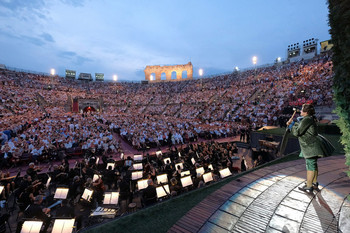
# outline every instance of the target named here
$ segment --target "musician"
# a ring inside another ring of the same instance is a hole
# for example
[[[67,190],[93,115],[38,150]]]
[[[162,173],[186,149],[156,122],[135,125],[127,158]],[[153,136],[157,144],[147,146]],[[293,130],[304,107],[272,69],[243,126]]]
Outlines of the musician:
[[[25,214],[24,212],[26,218],[37,218],[43,221],[44,223],[44,228],[43,232],[46,232],[48,227],[49,227],[51,218],[47,215],[50,213],[50,210],[51,209],[42,207],[43,197],[42,195],[39,195],[35,197],[34,204],[32,204],[25,210]]]
[[[75,216],[74,212],[74,208],[73,208],[69,206],[68,205],[68,201],[69,200],[66,199],[62,200],[61,206],[57,209],[56,213],[56,217],[69,217],[74,218]]]
[[[265,163],[264,159],[263,159],[262,155],[258,155],[258,157],[254,162],[254,167],[260,166],[261,165]]]
[[[30,164],[29,162],[29,166],[27,170],[26,171],[27,175],[31,176],[31,177],[34,181],[38,179],[37,172],[38,171],[40,171],[40,168],[35,166],[35,165],[32,161]]]
[[[100,203],[103,201],[103,196],[104,192],[106,189],[104,185],[103,180],[99,177],[96,181],[92,183],[92,188],[94,191],[94,195],[96,199],[97,202]]]
[[[70,206],[67,199],[64,200],[63,199],[60,208],[59,206],[56,212],[56,218],[60,217],[67,218],[75,218],[77,230],[78,230],[81,228],[82,222],[82,216],[80,215],[76,216],[75,213],[74,208]]]
[[[143,196],[142,194],[143,200],[143,204],[146,206],[150,205],[157,202],[157,196],[156,187],[155,187],[152,179],[148,179],[147,184],[148,182],[148,186],[147,188],[143,190]]]
[[[3,199],[6,199],[6,195],[7,197],[10,193],[11,187],[14,188],[14,184],[15,185],[13,181],[11,181],[10,174],[9,172],[2,172],[0,169],[0,182],[5,188],[3,192],[2,191]]]

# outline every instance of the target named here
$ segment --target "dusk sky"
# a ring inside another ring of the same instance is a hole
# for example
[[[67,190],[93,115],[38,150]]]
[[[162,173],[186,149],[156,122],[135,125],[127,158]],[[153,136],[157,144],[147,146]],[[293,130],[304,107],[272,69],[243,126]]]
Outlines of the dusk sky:
[[[91,74],[104,73],[106,79],[111,80],[113,75],[117,74],[119,80],[144,80],[144,70],[147,65],[185,64],[191,61],[194,67],[194,76],[198,76],[198,69],[202,68],[205,75],[218,74],[232,71],[236,65],[241,68],[252,67],[252,56],[258,56],[257,65],[272,63],[278,57],[286,58],[287,45],[311,38],[318,38],[319,42],[330,39],[328,21],[328,8],[325,0],[269,0],[265,1],[259,0],[240,1],[228,0],[156,0],[123,1],[117,0],[0,0],[0,64],[27,70],[49,73],[51,68],[55,68],[58,74],[64,76],[65,69],[70,69]]]

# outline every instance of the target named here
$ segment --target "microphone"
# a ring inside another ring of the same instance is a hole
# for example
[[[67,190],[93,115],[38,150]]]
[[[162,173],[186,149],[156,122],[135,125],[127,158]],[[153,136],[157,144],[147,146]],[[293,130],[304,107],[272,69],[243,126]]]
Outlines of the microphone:
[[[294,108],[293,107],[293,111],[297,113],[300,113],[302,111],[300,109]]]

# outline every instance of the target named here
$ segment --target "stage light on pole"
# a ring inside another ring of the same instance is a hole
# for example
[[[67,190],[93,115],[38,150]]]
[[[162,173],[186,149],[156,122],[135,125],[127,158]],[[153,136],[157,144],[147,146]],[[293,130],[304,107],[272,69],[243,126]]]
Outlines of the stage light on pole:
[[[50,72],[50,73],[53,77],[55,74],[55,69],[51,69]]]
[[[203,85],[202,81],[203,69],[200,68],[198,72],[200,77],[201,84],[201,88],[203,91]]]
[[[199,76],[201,77],[203,74],[203,69],[199,69]]]
[[[113,75],[113,80],[116,82],[118,78],[118,76],[117,75]]]
[[[252,61],[254,65],[255,69],[255,77],[257,74],[257,70],[256,66],[257,62],[257,57],[255,56],[253,56]]]
[[[281,57],[278,57],[277,60],[277,62],[281,62]]]
[[[235,71],[239,71],[239,69],[237,65],[235,68]]]
[[[257,57],[255,56],[253,56],[252,61],[255,66],[257,63]]]

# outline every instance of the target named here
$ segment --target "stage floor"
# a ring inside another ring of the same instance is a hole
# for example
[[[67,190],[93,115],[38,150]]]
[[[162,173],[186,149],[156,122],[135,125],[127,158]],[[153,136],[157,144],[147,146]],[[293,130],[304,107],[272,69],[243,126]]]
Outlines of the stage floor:
[[[305,164],[304,160],[298,160],[266,167],[255,171],[236,179],[210,195],[199,204],[193,208],[174,225],[168,232],[266,232],[350,232],[350,179],[345,173],[348,168],[345,164],[345,159],[342,155],[319,159],[319,190],[309,194],[299,191],[298,187],[304,184],[306,177]]]

